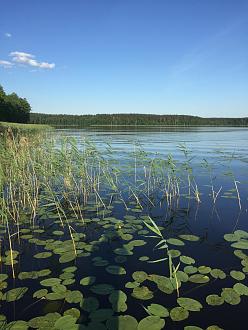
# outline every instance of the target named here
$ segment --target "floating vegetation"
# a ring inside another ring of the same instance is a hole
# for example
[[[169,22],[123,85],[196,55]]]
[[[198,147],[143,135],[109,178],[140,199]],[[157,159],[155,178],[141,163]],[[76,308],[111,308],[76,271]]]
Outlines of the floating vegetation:
[[[20,147],[18,138],[13,137],[1,144],[0,182],[1,186],[0,207],[0,302],[1,306],[0,329],[42,329],[71,330],[75,329],[102,330],[157,330],[173,327],[189,330],[210,329],[221,329],[221,325],[214,325],[214,319],[194,325],[194,314],[204,315],[211,308],[218,313],[218,309],[247,303],[248,289],[247,283],[248,265],[248,256],[245,251],[248,247],[248,233],[236,224],[234,229],[222,235],[215,244],[202,229],[193,231],[189,222],[191,209],[200,210],[206,196],[210,196],[212,212],[216,211],[219,199],[212,182],[209,191],[200,192],[201,186],[197,184],[188,150],[184,149],[185,161],[177,162],[170,154],[165,158],[158,156],[150,157],[137,147],[129,162],[121,164],[114,156],[114,152],[109,145],[109,152],[101,152],[90,141],[85,141],[81,150],[72,139],[54,143],[46,138],[42,144],[35,140],[24,146]],[[206,256],[211,251],[219,251],[224,254],[216,261]],[[230,175],[233,191],[228,193],[237,194],[237,181]],[[233,203],[240,210],[236,198]],[[225,258],[233,260],[225,263]],[[11,312],[17,310],[16,316]],[[134,169],[132,158],[136,164]]]

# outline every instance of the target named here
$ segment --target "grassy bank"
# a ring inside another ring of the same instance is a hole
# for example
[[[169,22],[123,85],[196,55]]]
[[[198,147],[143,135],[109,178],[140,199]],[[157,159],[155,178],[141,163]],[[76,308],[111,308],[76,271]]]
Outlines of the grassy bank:
[[[33,133],[42,131],[46,130],[51,129],[51,126],[47,125],[37,124],[26,124],[20,123],[4,122],[0,122],[0,133],[3,132],[5,132],[9,127],[13,132],[26,133]]]

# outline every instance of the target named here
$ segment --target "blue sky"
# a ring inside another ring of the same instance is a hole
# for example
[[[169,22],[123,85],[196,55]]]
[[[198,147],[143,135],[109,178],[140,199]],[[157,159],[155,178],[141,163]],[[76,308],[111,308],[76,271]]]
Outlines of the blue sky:
[[[30,101],[34,112],[79,114],[112,113],[192,114],[202,116],[248,116],[248,0],[59,0],[0,0],[1,9],[0,20],[0,82],[7,92],[16,92]]]

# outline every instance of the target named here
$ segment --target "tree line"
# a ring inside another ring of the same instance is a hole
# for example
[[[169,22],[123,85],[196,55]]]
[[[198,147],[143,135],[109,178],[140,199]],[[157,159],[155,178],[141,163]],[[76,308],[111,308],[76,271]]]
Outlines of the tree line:
[[[27,100],[24,98],[19,97],[16,93],[6,94],[2,86],[0,84],[0,121],[8,122],[27,123],[29,122],[30,116],[31,107]]]
[[[248,126],[248,117],[240,118],[205,118],[196,116],[182,115],[163,115],[141,114],[107,114],[85,115],[76,115],[50,114],[32,113],[30,116],[30,122],[36,124],[46,124],[57,127],[64,127],[68,126],[83,127],[98,125],[106,125],[110,126],[123,125],[123,126],[130,125],[170,125],[174,126],[178,125],[183,126],[200,125],[223,126]]]

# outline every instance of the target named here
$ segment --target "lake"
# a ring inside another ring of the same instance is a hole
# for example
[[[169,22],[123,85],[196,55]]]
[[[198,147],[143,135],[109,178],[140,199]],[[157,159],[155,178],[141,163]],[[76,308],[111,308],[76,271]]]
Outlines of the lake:
[[[29,229],[24,223],[20,225],[20,239],[13,242],[14,250],[19,251],[15,268],[17,279],[11,279],[10,261],[3,262],[1,273],[8,274],[8,280],[0,276],[0,283],[6,283],[7,288],[23,287],[28,289],[16,299],[8,299],[6,292],[1,306],[1,313],[7,316],[8,321],[23,320],[21,329],[71,329],[108,330],[123,329],[131,330],[160,329],[245,329],[248,298],[248,215],[247,211],[248,195],[248,129],[235,127],[141,127],[137,129],[93,127],[82,129],[58,129],[51,134],[55,140],[56,160],[47,154],[51,164],[49,171],[57,173],[57,179],[49,179],[49,186],[38,171],[42,183],[35,223]],[[79,175],[86,173],[84,179],[90,187],[88,192]],[[52,207],[51,196],[55,196],[57,201],[56,208]],[[5,321],[0,320],[0,329],[8,329]],[[53,187],[53,194],[46,196],[49,187]],[[83,157],[87,158],[87,163],[82,165]],[[3,229],[2,238],[7,239]],[[73,325],[77,321],[82,327]],[[75,249],[77,257],[72,254]],[[80,197],[75,192],[80,191]]]

